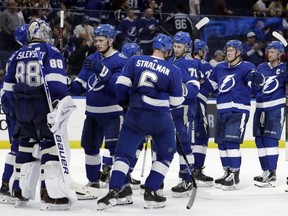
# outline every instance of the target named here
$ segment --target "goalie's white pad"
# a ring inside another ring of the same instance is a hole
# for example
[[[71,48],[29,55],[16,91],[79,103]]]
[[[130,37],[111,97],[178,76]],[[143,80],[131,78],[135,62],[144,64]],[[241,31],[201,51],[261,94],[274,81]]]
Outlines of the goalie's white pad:
[[[37,160],[32,162],[22,164],[19,179],[19,185],[21,189],[21,193],[24,198],[34,200],[35,198],[36,187],[37,185],[40,172],[40,162],[41,161]]]
[[[59,161],[48,161],[44,166],[44,178],[46,186],[47,191],[49,196],[50,197],[54,199],[66,197],[73,203],[77,200],[76,194],[73,190],[69,189],[70,185],[65,184],[62,173],[61,174],[60,163]]]
[[[57,132],[55,131],[60,131],[61,134],[64,134],[65,132],[69,117],[73,111],[77,108],[71,96],[65,96],[60,102],[59,100],[58,106],[54,111],[47,114],[47,122],[50,126],[50,131],[53,133]]]

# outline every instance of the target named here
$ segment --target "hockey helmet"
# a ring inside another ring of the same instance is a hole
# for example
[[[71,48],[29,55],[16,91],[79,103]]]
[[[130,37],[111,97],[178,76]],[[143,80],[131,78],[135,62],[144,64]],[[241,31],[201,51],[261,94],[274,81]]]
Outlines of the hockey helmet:
[[[152,47],[156,49],[158,49],[165,53],[168,50],[172,50],[173,46],[173,43],[172,38],[164,34],[158,34],[155,38],[154,36],[153,43]]]
[[[139,55],[141,54],[141,50],[139,45],[136,43],[127,43],[122,47],[121,52],[128,58],[129,58],[134,55]]]
[[[115,29],[112,25],[108,24],[102,24],[100,25],[95,29],[94,34],[96,36],[103,36],[108,38],[112,38],[115,39],[116,33]]]
[[[20,26],[19,26],[14,33],[14,40],[22,46],[28,43],[28,32],[29,26],[28,24],[24,24]]]
[[[30,42],[35,41],[42,41],[47,43],[51,43],[52,33],[51,29],[49,24],[44,21],[40,19],[34,19],[29,25],[28,34],[28,38]]]
[[[235,48],[236,52],[238,49],[241,53],[243,49],[243,47],[242,42],[239,40],[230,40],[225,44],[224,49],[224,53],[226,53],[227,48],[230,47],[231,47]]]

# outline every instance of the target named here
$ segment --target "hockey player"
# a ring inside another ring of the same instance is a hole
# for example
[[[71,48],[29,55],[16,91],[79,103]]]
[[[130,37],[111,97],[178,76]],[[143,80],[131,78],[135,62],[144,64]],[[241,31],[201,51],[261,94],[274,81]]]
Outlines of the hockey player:
[[[14,109],[14,107],[10,104],[8,99],[7,98],[4,90],[2,90],[1,93],[1,105],[2,109],[6,116],[7,127],[8,131],[9,139],[11,146],[10,151],[7,155],[4,167],[4,171],[2,177],[2,184],[0,190],[0,203],[12,203],[10,204],[16,203],[14,199],[11,195],[9,191],[9,181],[12,175],[14,167],[15,159],[15,157],[18,151],[18,140],[14,138],[13,139],[13,134],[16,124],[16,115]],[[19,26],[14,33],[14,40],[18,42],[21,46],[25,45],[28,43],[28,39],[27,35],[29,26],[28,24],[24,24],[24,25]],[[7,63],[7,69],[9,66],[9,62],[13,59],[14,55],[14,52],[9,59]]]
[[[192,142],[192,146],[195,162],[195,166],[193,175],[196,181],[198,186],[202,186],[206,187],[213,186],[214,179],[210,176],[206,176],[203,172],[209,138],[210,137],[208,120],[207,115],[207,103],[209,95],[209,92],[213,91],[212,87],[209,81],[208,82],[208,77],[211,73],[213,68],[209,63],[205,61],[206,56],[208,52],[208,48],[205,42],[199,39],[195,39],[193,49],[194,64],[196,65],[197,71],[198,79],[200,83],[200,91],[197,97],[197,106],[193,128],[194,129],[192,133],[194,138],[194,142]]]
[[[99,182],[101,161],[100,150],[102,143],[105,137],[105,146],[109,151],[109,155],[114,155],[120,129],[122,122],[123,108],[119,105],[116,97],[114,88],[116,80],[125,64],[127,60],[124,56],[113,48],[113,44],[116,33],[114,27],[109,24],[101,24],[96,29],[94,33],[96,42],[97,51],[93,54],[87,57],[83,63],[83,67],[78,76],[70,85],[69,93],[70,92],[75,95],[80,95],[86,92],[86,117],[83,128],[81,140],[81,146],[84,150],[85,154],[85,161],[86,175],[88,179],[88,185],[90,186],[99,188]],[[109,174],[112,164],[112,159],[108,157],[110,161],[110,166],[106,165],[103,169],[104,174]],[[93,199],[98,198],[88,195],[78,194],[78,199]]]
[[[144,197],[145,203],[144,208],[160,208],[165,206],[166,198],[156,193],[164,179],[176,150],[174,131],[174,126],[169,108],[172,106],[179,106],[185,100],[182,96],[181,79],[181,71],[170,63],[165,60],[169,55],[172,49],[172,39],[165,34],[160,34],[153,39],[153,47],[154,51],[152,56],[135,56],[130,58],[127,63],[116,83],[116,88],[117,96],[122,106],[130,106],[125,116],[119,137],[115,157],[115,161],[109,186],[109,191],[107,195],[98,200],[98,210],[100,210],[114,206],[119,198],[119,192],[127,180],[127,175],[129,171],[130,158],[134,158],[138,147],[144,136],[151,135],[154,141],[157,151],[156,161],[152,165],[150,173],[146,179]]]
[[[227,61],[219,64],[214,68],[210,77],[209,78],[214,90],[219,90],[216,97],[217,115],[217,120],[215,136],[215,143],[217,143],[220,154],[221,162],[225,173],[223,177],[215,180],[216,187],[220,187],[224,190],[233,190],[237,189],[239,181],[239,175],[241,163],[241,156],[240,145],[243,141],[246,126],[249,116],[251,91],[249,77],[251,72],[257,68],[252,63],[246,62],[241,60],[242,43],[238,40],[229,40],[226,44],[224,48],[227,57]]]
[[[253,133],[258,151],[259,160],[263,172],[261,175],[254,177],[254,185],[261,187],[275,187],[277,162],[279,155],[279,151],[278,147],[285,119],[285,88],[287,81],[287,77],[286,64],[282,62],[283,58],[285,56],[283,44],[278,41],[270,42],[267,47],[267,54],[268,62],[260,64],[257,68],[257,72],[251,74],[252,87],[256,92],[256,108],[254,116],[253,129]]]
[[[180,168],[180,172],[181,182],[175,186],[171,188],[172,192],[172,196],[177,197],[181,197],[186,196],[191,194],[192,186],[192,180],[189,174],[186,163],[183,157],[180,145],[182,145],[184,152],[185,153],[189,163],[191,172],[192,174],[194,167],[194,157],[192,152],[191,141],[191,136],[186,125],[189,125],[189,120],[191,116],[190,109],[187,108],[191,103],[196,105],[196,97],[200,89],[200,85],[197,79],[197,75],[195,67],[193,63],[191,55],[189,52],[189,46],[191,43],[191,39],[189,33],[180,31],[174,35],[173,40],[173,48],[175,56],[169,60],[182,71],[182,85],[185,90],[184,96],[186,100],[180,106],[171,110],[174,122],[176,128],[177,138],[177,151],[179,155]]]
[[[42,71],[45,76],[50,92],[51,99],[56,110],[58,102],[67,95],[67,90],[64,59],[58,49],[50,45],[52,33],[49,24],[39,19],[32,21],[29,25],[28,33],[29,45],[23,47],[17,51],[11,61],[7,70],[7,75],[4,80],[3,88],[9,101],[15,108],[17,123],[15,130],[15,135],[19,142],[19,150],[16,156],[14,176],[10,179],[12,195],[17,198],[16,203],[17,206],[24,204],[29,200],[35,198],[35,194],[39,173],[41,173],[41,187],[40,191],[41,205],[40,210],[66,210],[70,208],[71,204],[76,198],[75,192],[71,191],[67,186],[62,184],[63,180],[58,154],[53,135],[47,125],[47,115],[50,111],[48,105],[43,84]],[[43,71],[41,68],[41,63],[43,66]],[[41,165],[41,172],[39,171]]]

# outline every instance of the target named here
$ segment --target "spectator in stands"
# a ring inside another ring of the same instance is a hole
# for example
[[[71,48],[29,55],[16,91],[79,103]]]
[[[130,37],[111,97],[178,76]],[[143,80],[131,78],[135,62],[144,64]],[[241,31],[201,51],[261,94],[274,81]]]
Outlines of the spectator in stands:
[[[267,13],[266,15],[267,12],[267,10],[266,3],[269,1],[267,0],[259,0],[255,3],[259,6],[260,13],[261,11],[262,16],[266,17]]]
[[[192,16],[196,16],[200,15],[200,0],[189,0],[189,5],[190,11],[189,15]]]
[[[126,17],[127,11],[129,9],[128,0],[120,0],[121,4],[119,8],[118,8],[114,11],[115,23],[114,25],[117,27],[122,20]]]
[[[243,60],[248,61],[252,63],[256,66],[257,66],[261,63],[264,62],[264,51],[263,53],[262,48],[256,41],[256,34],[253,32],[249,32],[247,35],[247,40],[244,44],[243,42],[243,49],[242,54]]]
[[[133,9],[128,9],[126,18],[121,21],[118,26],[116,30],[116,44],[117,42],[119,48],[123,46],[126,43],[131,43],[136,42],[137,38],[137,32],[136,25],[135,14]]]
[[[233,14],[233,11],[232,11],[228,9],[227,8],[225,0],[215,0],[214,5],[215,15],[229,15]]]
[[[258,4],[256,3],[252,5],[252,13],[253,17],[264,17],[263,13],[261,12]]]
[[[50,21],[52,12],[53,12],[52,8],[50,4],[50,0],[40,0],[36,2],[35,7],[38,8],[38,13],[41,19],[46,21]]]
[[[282,4],[282,0],[275,0],[271,2],[268,7],[269,16],[272,17],[281,17],[283,14],[284,10]]]
[[[2,38],[4,42],[5,40],[4,48],[5,50],[10,51],[14,51],[21,47],[14,40],[14,35],[13,37],[14,32],[20,25],[19,19],[17,13],[18,13],[18,9],[17,4],[14,0],[8,0],[7,5],[6,3],[6,8],[1,15],[0,22],[0,28],[2,32]]]
[[[71,52],[71,53],[68,58],[67,71],[67,75],[71,75],[72,77],[76,77],[79,73],[80,72],[83,65],[83,63],[86,57],[90,54],[94,53],[95,51],[95,47],[93,46],[93,42],[92,37],[88,37],[90,38],[86,41],[84,38],[80,37],[75,39],[75,50]]]
[[[213,68],[218,64],[223,61],[224,61],[225,57],[225,56],[222,50],[217,50],[214,52],[214,56],[209,62],[209,63]]]
[[[85,15],[82,18],[82,23],[76,26],[74,30],[74,36],[75,38],[82,37],[87,40],[90,34],[92,38],[94,33],[94,28],[90,25],[88,24],[89,20],[89,16]]]
[[[147,8],[145,11],[145,15],[138,20],[137,21],[136,25],[139,39],[139,44],[142,50],[144,55],[151,55],[153,51],[152,48],[152,43],[154,38],[159,31],[158,19],[157,21],[157,19],[153,17],[153,11],[151,8]]]
[[[146,8],[150,8],[153,9],[153,13],[155,18],[159,20],[162,20],[162,7],[163,5],[162,0],[159,6],[156,1],[157,0],[149,0],[149,2]]]
[[[106,9],[104,5],[104,3],[102,3],[102,0],[88,0],[90,1],[86,1],[85,10],[85,15],[88,15],[90,18],[89,24],[95,28],[101,23],[101,11]]]

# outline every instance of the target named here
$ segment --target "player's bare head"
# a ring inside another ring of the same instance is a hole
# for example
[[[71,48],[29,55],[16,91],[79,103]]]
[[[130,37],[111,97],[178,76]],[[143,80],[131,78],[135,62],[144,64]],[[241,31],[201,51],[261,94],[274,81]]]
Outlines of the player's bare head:
[[[97,50],[103,54],[104,54],[111,48],[113,48],[113,44],[116,34],[115,28],[112,25],[108,24],[101,24],[95,29],[94,34],[95,37]]]
[[[188,32],[178,31],[173,37],[173,43],[174,55],[177,57],[181,57],[186,53],[189,51],[189,47],[191,43],[191,38]]]
[[[147,8],[145,12],[145,17],[148,18],[152,18],[153,14],[153,9],[151,8]]]
[[[267,57],[269,62],[274,61],[279,61],[277,62],[284,61],[286,57],[285,53],[285,49],[283,44],[279,41],[273,41],[267,45],[266,52]]]
[[[237,40],[230,40],[225,44],[224,48],[224,52],[226,55],[227,61],[231,62],[229,63],[232,64],[237,64],[241,59],[241,53],[243,49],[243,46],[241,41]]]
[[[163,52],[165,58],[169,57],[173,48],[173,43],[172,38],[164,34],[158,34],[155,38],[154,36],[152,48],[160,51]]]
[[[31,21],[29,25],[28,34],[28,38],[29,42],[40,42],[51,43],[52,33],[51,29],[49,24],[44,21],[40,19],[36,19],[32,21]]]

